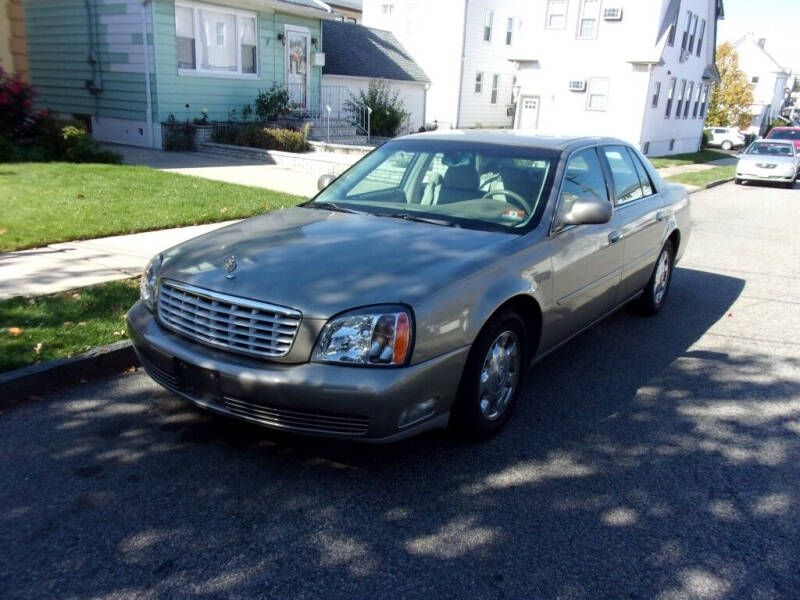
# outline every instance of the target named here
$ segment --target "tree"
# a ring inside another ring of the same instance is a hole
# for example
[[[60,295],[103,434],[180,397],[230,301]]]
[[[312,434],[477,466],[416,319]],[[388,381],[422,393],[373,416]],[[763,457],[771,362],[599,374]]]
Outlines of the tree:
[[[754,101],[753,92],[753,86],[748,80],[746,73],[740,69],[738,54],[731,43],[725,42],[717,48],[716,64],[720,75],[720,81],[712,86],[706,123],[710,126],[737,126],[744,129],[750,126],[751,117],[750,108]]]

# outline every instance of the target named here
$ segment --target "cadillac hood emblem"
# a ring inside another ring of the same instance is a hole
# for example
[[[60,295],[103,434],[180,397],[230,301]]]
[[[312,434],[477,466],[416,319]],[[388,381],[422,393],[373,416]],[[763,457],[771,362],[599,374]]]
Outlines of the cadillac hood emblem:
[[[225,277],[228,279],[232,279],[236,276],[233,273],[236,269],[238,265],[235,256],[229,255],[224,258],[223,265],[226,271]]]

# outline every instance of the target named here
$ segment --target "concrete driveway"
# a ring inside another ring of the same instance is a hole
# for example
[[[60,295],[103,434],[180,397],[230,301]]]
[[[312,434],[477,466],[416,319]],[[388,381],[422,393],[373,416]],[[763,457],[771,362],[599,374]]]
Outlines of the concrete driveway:
[[[179,174],[196,176],[219,181],[264,188],[305,197],[311,197],[317,193],[317,178],[310,174],[260,162],[250,162],[216,155],[193,152],[166,152],[154,149],[119,145],[106,145],[111,149],[122,154],[124,164],[141,165]]]
[[[437,432],[387,448],[309,440],[271,432],[203,414],[158,387],[140,372],[89,384],[5,410],[0,417],[0,595],[4,598],[400,598],[531,598],[696,599],[797,598],[800,582],[800,267],[796,224],[800,219],[800,191],[727,185],[692,195],[695,232],[663,313],[647,320],[623,310],[570,343],[535,368],[524,397],[505,432],[484,444],[465,445]]]

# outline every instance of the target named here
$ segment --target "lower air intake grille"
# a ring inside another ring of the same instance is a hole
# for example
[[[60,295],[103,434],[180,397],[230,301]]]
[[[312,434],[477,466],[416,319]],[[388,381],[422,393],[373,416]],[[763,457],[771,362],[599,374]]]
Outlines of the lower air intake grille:
[[[236,415],[262,423],[269,426],[290,430],[322,433],[347,436],[355,436],[364,434],[368,430],[369,421],[368,417],[292,409],[257,404],[243,400],[229,397],[224,397],[225,408]]]

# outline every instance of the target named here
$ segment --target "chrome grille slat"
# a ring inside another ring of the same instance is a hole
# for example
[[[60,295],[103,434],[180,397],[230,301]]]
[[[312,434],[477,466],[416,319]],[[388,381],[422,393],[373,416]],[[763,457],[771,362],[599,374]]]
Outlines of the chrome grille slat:
[[[179,334],[204,344],[238,353],[267,358],[279,358],[287,355],[295,339],[302,317],[301,313],[291,309],[219,293],[176,282],[166,280],[161,282],[158,289],[157,314],[159,322],[165,327]]]
[[[225,406],[231,413],[260,422],[267,425],[288,429],[319,432],[342,435],[362,435],[369,429],[369,418],[361,416],[354,416],[326,413],[319,413],[258,404],[243,400],[225,396],[224,401]]]

